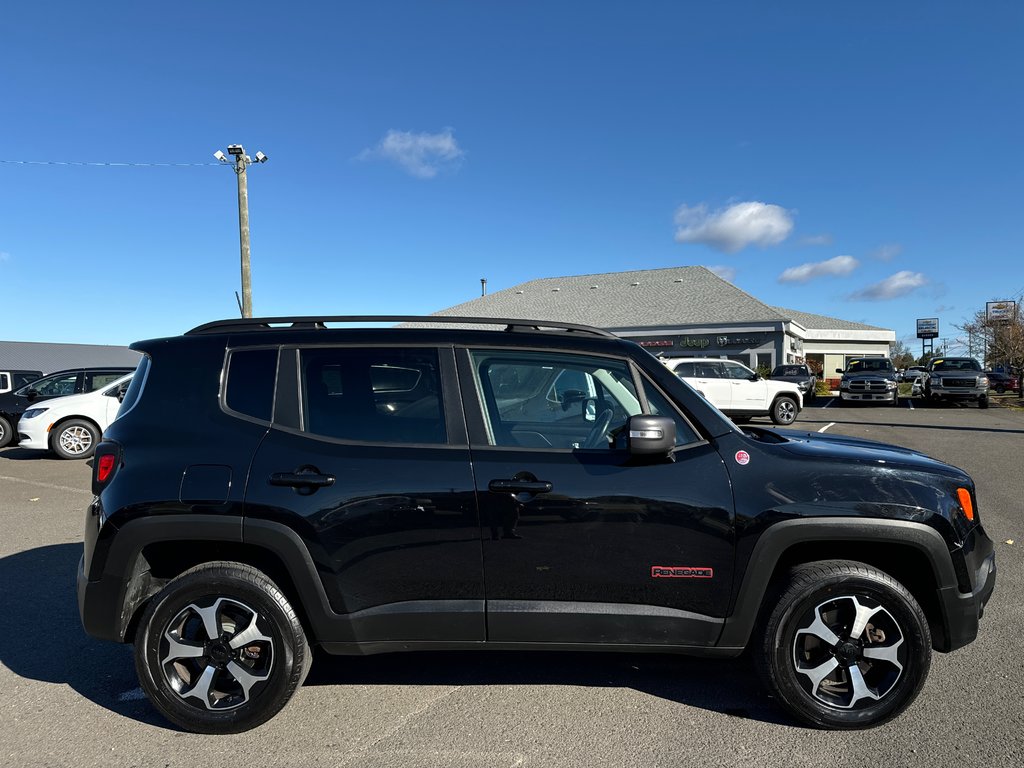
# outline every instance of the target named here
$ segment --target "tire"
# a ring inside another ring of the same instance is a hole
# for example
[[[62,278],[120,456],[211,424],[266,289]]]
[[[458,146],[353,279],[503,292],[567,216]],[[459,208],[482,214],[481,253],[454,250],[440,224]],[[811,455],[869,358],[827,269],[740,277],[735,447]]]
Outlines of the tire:
[[[995,391],[997,394],[1001,394],[1005,392],[1006,390],[1005,386],[1001,384],[999,384],[994,387]],[[0,447],[2,447],[2,443],[0,443]]]
[[[6,417],[0,416],[0,448],[6,447],[12,443],[15,437],[13,428],[11,422]]]
[[[187,730],[207,734],[239,733],[260,726],[283,708],[304,680],[313,658],[300,622],[288,599],[266,575],[251,566],[229,562],[211,562],[192,568],[170,582],[148,603],[135,638],[135,664],[141,686],[157,710],[170,721]],[[244,634],[241,647],[231,647]]]
[[[918,695],[927,676],[931,659],[931,638],[927,620],[913,596],[894,578],[863,563],[835,560],[806,564],[793,568],[762,628],[761,645],[755,659],[763,681],[782,706],[801,722],[815,727],[842,730],[868,728],[883,724],[902,713]],[[855,625],[857,616],[865,625],[858,631]]]
[[[899,397],[900,396],[896,395],[893,400],[891,404],[891,407],[896,408],[900,407],[899,406]]]
[[[771,410],[769,414],[773,424],[787,426],[791,424],[796,420],[797,414],[797,404],[795,400],[788,396],[778,396],[772,404]]]
[[[984,395],[979,397],[978,402],[978,407],[982,409],[987,409],[989,406],[989,397]]]
[[[50,447],[59,458],[69,460],[84,459],[93,455],[100,436],[99,430],[92,422],[82,419],[71,419],[61,423],[51,432]]]

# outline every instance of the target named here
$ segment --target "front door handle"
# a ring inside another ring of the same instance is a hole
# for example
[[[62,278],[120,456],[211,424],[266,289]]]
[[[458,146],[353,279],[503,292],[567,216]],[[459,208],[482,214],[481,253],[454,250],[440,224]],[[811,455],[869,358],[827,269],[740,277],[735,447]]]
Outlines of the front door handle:
[[[535,494],[548,493],[552,491],[553,487],[552,483],[548,481],[532,481],[512,479],[495,479],[490,482],[488,487],[490,492],[499,493],[524,493]]]
[[[332,486],[336,479],[334,475],[323,474],[314,466],[306,465],[292,472],[279,472],[271,474],[268,481],[271,486],[295,488],[301,494],[311,494],[320,488]]]

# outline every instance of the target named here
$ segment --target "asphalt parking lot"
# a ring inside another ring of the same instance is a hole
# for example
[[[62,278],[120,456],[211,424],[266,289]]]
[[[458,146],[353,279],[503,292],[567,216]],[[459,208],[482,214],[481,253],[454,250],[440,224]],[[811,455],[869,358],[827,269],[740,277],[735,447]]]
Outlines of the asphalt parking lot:
[[[1018,599],[1024,585],[1024,412],[1000,408],[835,408],[824,398],[803,413],[793,428],[866,437],[915,448],[968,470],[977,482],[981,519],[997,547],[999,581],[975,644],[949,655],[936,654],[924,693],[900,719],[869,732],[830,733],[799,727],[771,703],[745,660],[714,662],[658,655],[481,653],[317,659],[305,687],[279,716],[255,732],[229,737],[198,736],[179,731],[154,713],[139,690],[129,649],[86,638],[78,621],[74,584],[90,470],[86,463],[58,461],[15,448],[0,451],[0,764],[15,766],[378,766],[382,768],[562,766],[1021,766],[1024,762],[1024,609]]]

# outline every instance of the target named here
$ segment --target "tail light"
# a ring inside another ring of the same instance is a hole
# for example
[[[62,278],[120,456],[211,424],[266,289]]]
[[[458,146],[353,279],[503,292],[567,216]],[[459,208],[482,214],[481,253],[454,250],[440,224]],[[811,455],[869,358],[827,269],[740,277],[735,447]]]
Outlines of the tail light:
[[[120,448],[116,443],[108,442],[98,444],[94,457],[92,491],[96,496],[106,487],[115,475],[121,463],[121,453]]]

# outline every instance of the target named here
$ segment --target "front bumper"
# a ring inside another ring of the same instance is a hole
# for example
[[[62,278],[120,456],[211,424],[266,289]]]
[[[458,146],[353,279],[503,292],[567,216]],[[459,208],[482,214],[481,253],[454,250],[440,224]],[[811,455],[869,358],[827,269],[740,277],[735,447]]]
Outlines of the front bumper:
[[[931,387],[929,393],[931,397],[939,399],[954,400],[962,400],[975,401],[988,395],[988,389],[950,389]]]
[[[965,592],[958,586],[943,587],[937,591],[943,616],[944,637],[933,637],[936,648],[941,651],[951,651],[971,643],[977,636],[980,619],[995,587],[996,567],[994,545],[979,525],[971,532],[960,553],[970,581],[970,590]]]
[[[840,398],[845,401],[870,402],[893,402],[898,396],[898,390],[881,393],[849,392],[851,391],[840,390]]]
[[[30,420],[20,419],[17,426],[19,441],[19,447],[36,450],[49,450],[49,434],[46,429],[49,423],[44,415]]]

